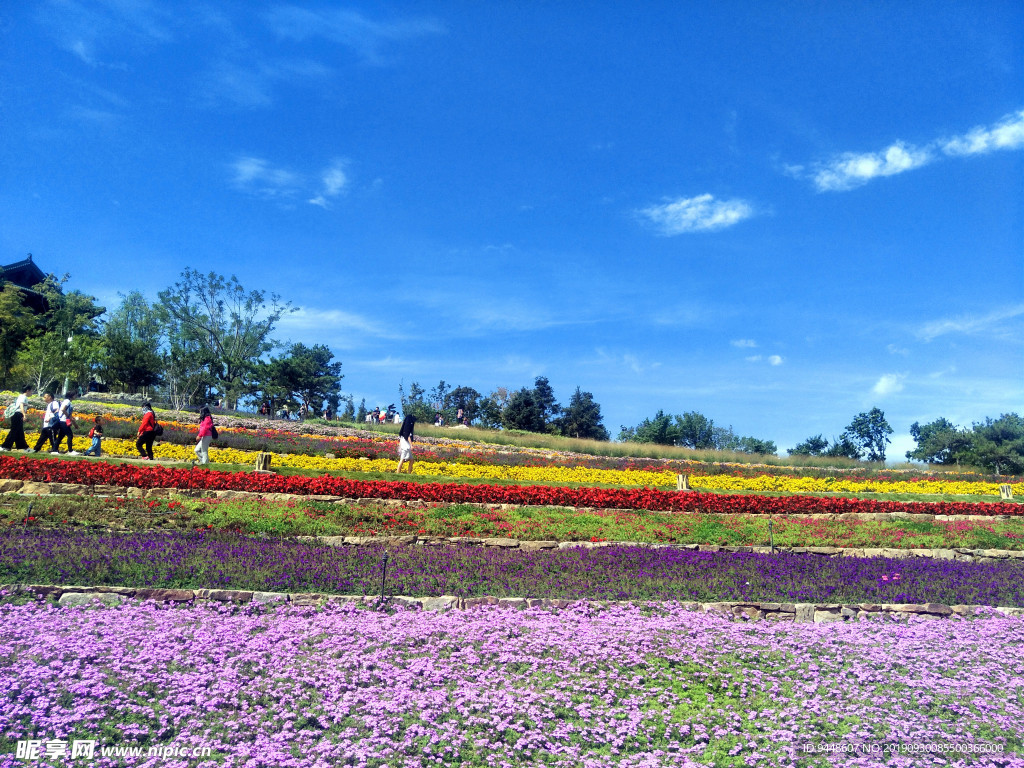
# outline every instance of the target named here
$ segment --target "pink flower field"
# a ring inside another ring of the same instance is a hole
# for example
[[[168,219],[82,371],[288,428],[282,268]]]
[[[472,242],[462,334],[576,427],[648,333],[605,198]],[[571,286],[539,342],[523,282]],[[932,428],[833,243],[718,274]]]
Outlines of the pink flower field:
[[[968,620],[815,624],[740,624],[684,610],[677,604],[600,608],[582,605],[561,611],[484,609],[438,613],[399,609],[387,613],[330,602],[326,607],[201,604],[170,608],[136,601],[112,607],[57,607],[37,603],[0,605],[0,766],[29,765],[14,754],[17,740],[96,740],[95,758],[55,758],[30,764],[108,766],[354,766],[402,768],[438,765],[509,766],[732,766],[761,765],[1024,766],[1024,678],[1019,661],[1024,639],[1024,621],[995,615]],[[148,756],[150,747],[207,748],[205,758]]]

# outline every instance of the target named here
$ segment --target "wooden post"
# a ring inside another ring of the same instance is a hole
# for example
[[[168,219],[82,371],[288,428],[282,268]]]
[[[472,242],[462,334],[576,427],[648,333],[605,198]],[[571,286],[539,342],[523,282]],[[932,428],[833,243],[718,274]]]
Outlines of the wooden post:
[[[677,491],[690,491],[691,489],[689,482],[688,475],[681,474],[677,474]]]
[[[257,454],[256,461],[256,472],[267,472],[271,471],[270,468],[272,453],[261,452]]]
[[[1013,497],[1012,486],[1009,484],[1002,484],[999,486],[1000,496],[1000,500],[1011,500]]]

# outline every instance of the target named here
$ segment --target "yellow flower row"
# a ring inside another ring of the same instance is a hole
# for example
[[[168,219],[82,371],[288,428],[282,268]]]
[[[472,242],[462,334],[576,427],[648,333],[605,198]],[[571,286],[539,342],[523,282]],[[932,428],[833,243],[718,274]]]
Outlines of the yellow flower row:
[[[690,476],[690,486],[696,490],[717,491],[774,491],[792,493],[836,492],[841,493],[888,493],[998,496],[999,486],[995,483],[951,481],[858,481],[841,478],[805,478],[778,476],[741,477],[728,475]],[[500,479],[513,481],[592,485],[643,486],[671,489],[676,487],[676,476],[673,472],[591,469],[580,467],[533,467],[416,461],[413,472],[418,475],[466,479]],[[276,454],[273,461],[276,466],[328,472],[393,472],[397,461],[389,458],[329,458],[294,454]],[[210,461],[226,464],[254,464],[256,452],[236,449],[211,447]],[[195,458],[193,447],[166,443],[157,443],[154,447],[155,457],[186,462]],[[133,440],[106,439],[103,444],[103,453],[117,457],[130,457],[139,455]],[[1016,495],[1024,495],[1024,482],[1013,486]]]

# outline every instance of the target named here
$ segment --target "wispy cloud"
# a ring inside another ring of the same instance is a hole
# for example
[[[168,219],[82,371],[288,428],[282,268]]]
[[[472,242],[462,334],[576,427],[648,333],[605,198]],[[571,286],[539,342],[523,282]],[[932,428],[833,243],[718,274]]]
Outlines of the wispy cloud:
[[[302,176],[285,168],[274,167],[265,159],[249,156],[237,158],[230,166],[233,175],[231,180],[236,189],[266,199],[284,199],[294,197],[302,185]]]
[[[171,29],[174,25],[174,12],[148,1],[84,3],[73,0],[52,0],[39,6],[37,13],[39,23],[47,27],[62,47],[88,66],[122,68],[124,64],[107,62],[106,57],[112,51],[121,56],[126,41],[132,45],[168,42],[172,37]]]
[[[312,195],[306,202],[328,209],[331,201],[343,193],[349,185],[349,178],[345,170],[347,163],[343,160],[335,160],[314,177],[298,171],[276,166],[266,159],[253,156],[241,156],[229,164],[230,182],[235,189],[262,199],[283,202],[291,202],[303,196]]]
[[[307,202],[325,208],[329,207],[329,201],[343,192],[348,182],[348,178],[345,172],[345,161],[336,160],[321,173],[322,186],[318,194]]]
[[[786,173],[798,177],[809,175],[818,191],[846,191],[862,186],[875,179],[900,174],[923,166],[947,156],[966,156],[986,153],[997,150],[1010,150],[1024,148],[1024,109],[1005,117],[991,126],[979,126],[962,135],[940,139],[919,147],[903,141],[897,141],[881,151],[861,153],[843,153],[828,161],[813,165],[808,173],[802,165],[784,165]]]
[[[291,5],[279,5],[263,16],[267,24],[279,37],[301,42],[311,38],[323,38],[351,49],[366,63],[379,64],[388,62],[382,51],[387,44],[446,32],[444,26],[434,19],[426,18],[380,21],[372,20],[355,11],[337,8],[314,10]]]
[[[904,389],[904,381],[907,375],[905,374],[885,374],[876,382],[872,389],[873,394],[879,396],[885,396],[899,392]]]
[[[748,339],[738,339],[730,341],[731,345],[738,348],[753,348],[757,347],[756,341]]]
[[[846,153],[827,163],[817,167],[814,176],[814,183],[819,191],[839,191],[852,189],[863,185],[876,178],[895,175],[925,165],[933,159],[933,154],[928,148],[920,149],[898,142],[880,152],[856,154]]]
[[[784,358],[778,355],[770,355],[768,359],[769,364],[773,366],[779,366],[783,364]]]
[[[942,151],[949,155],[957,156],[981,154],[1001,149],[1018,149],[1024,147],[1024,109],[1016,113],[1007,116],[991,127],[977,127],[965,134],[945,140],[941,143]]]
[[[970,335],[987,334],[1000,338],[1007,337],[1011,335],[1005,326],[1007,322],[1024,316],[1024,303],[996,310],[985,315],[964,315],[953,318],[940,319],[926,323],[917,330],[917,336],[926,341],[930,341],[940,336],[951,334],[966,334]],[[1021,335],[1015,334],[1018,339]]]
[[[662,363],[656,361],[648,362],[643,361],[635,353],[626,353],[620,354],[610,353],[603,348],[597,348],[598,362],[604,365],[627,370],[638,376],[658,369],[662,367]]]
[[[679,198],[638,211],[640,216],[656,226],[660,233],[666,236],[671,236],[693,232],[704,232],[718,230],[730,227],[754,215],[753,207],[745,201],[739,199],[727,200],[716,200],[713,195],[706,193],[692,198]]]
[[[747,362],[756,363],[760,362],[763,360],[772,366],[779,366],[783,364],[785,360],[782,356],[776,355],[771,355],[766,357],[762,355],[752,355],[744,358]]]
[[[389,329],[375,319],[358,314],[335,309],[322,309],[303,307],[282,317],[275,330],[278,334],[311,343],[326,343],[333,347],[350,349],[366,346],[367,342],[382,340],[397,340],[407,338],[401,334]]]

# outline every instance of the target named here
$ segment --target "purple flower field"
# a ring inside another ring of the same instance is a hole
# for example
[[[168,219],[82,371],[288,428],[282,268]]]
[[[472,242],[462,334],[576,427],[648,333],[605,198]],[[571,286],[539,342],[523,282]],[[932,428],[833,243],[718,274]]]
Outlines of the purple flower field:
[[[61,608],[36,602],[0,605],[0,766],[28,765],[14,755],[18,739],[96,739],[101,747],[171,745],[212,747],[205,760],[138,756],[50,761],[53,765],[238,766],[494,766],[757,766],[761,765],[1024,766],[1024,620],[995,617],[893,623],[741,624],[682,610],[677,604],[599,609],[582,605],[559,612],[484,609],[439,613],[400,610],[389,614],[342,604],[313,607],[201,604],[170,608],[135,602],[111,608]],[[895,753],[871,752],[897,742],[902,745]]]
[[[260,539],[230,534],[140,532],[127,534],[108,534],[83,531],[22,529],[0,532],[0,583],[30,583],[247,589],[259,591],[376,594],[380,592],[382,555],[388,552],[387,593],[412,596],[444,595],[629,600],[926,603],[1024,607],[1024,560],[977,563],[933,559],[833,558],[794,554],[717,553],[621,546],[531,552],[473,547],[333,547],[288,539]]]

